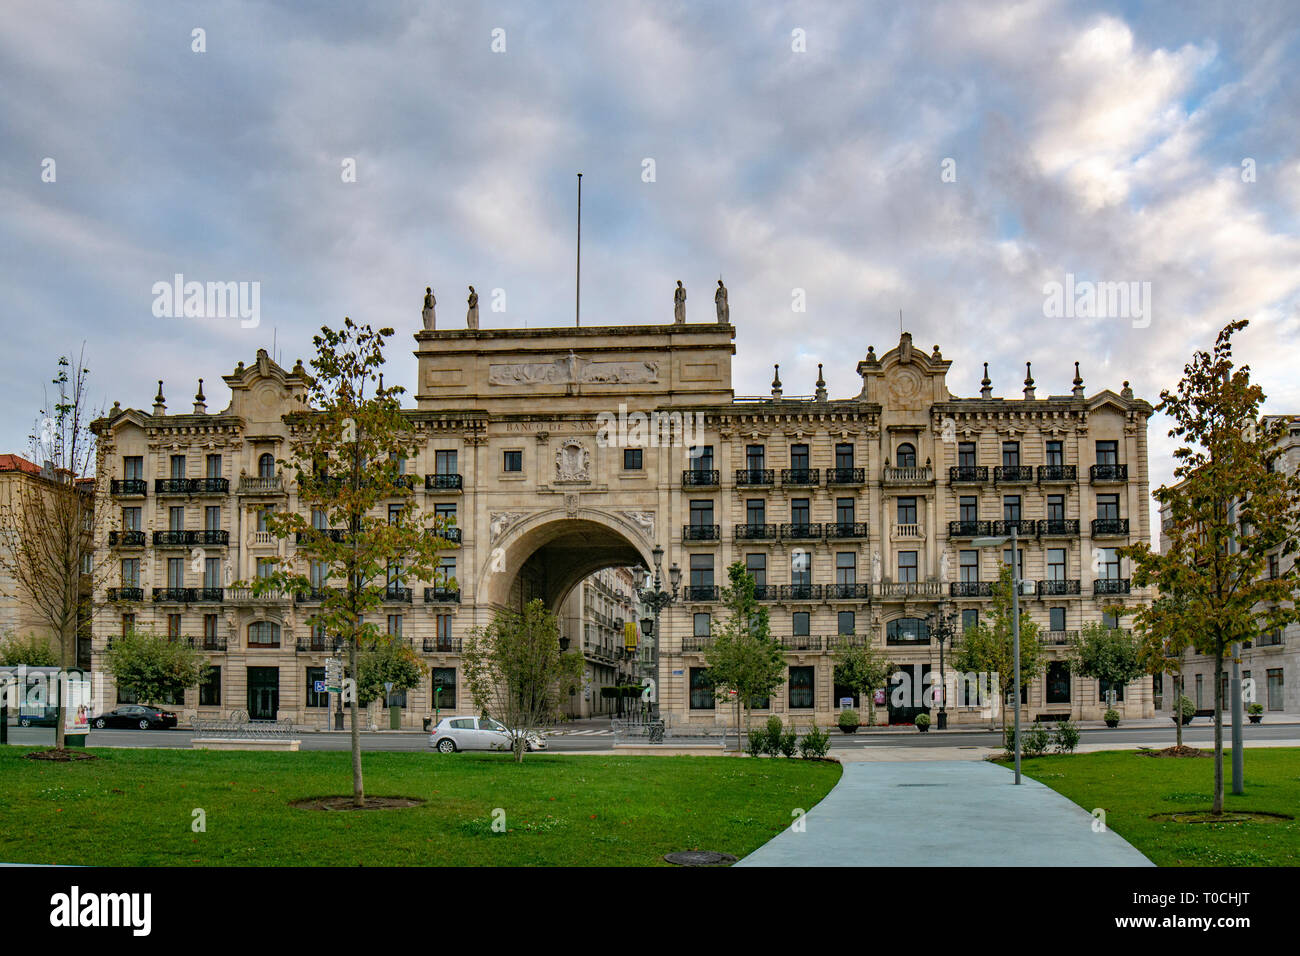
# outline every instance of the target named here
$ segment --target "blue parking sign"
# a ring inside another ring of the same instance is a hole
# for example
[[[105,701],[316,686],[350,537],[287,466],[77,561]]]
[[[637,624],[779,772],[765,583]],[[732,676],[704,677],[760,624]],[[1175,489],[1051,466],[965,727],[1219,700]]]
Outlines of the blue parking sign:
[[[324,693],[326,690],[326,682],[323,680],[316,680],[314,683],[314,691],[317,693]]]

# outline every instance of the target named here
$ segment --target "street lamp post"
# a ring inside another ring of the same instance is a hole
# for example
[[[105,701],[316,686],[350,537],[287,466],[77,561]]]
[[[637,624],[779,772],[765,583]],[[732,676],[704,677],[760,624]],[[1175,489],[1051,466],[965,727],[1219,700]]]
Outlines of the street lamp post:
[[[975,538],[972,543],[976,548],[999,547],[1009,542],[1011,549],[1012,589],[1013,681],[1014,725],[1014,781],[1016,785],[1021,785],[1021,743],[1020,696],[1020,651],[1019,598],[1021,586],[1019,557],[1018,552],[1018,522],[1010,522],[1010,536],[986,537]]]
[[[648,570],[643,573],[643,588],[638,595],[640,602],[651,611],[652,617],[643,618],[641,622],[643,633],[654,640],[654,654],[651,666],[654,676],[654,689],[651,705],[651,720],[660,720],[659,698],[663,684],[660,671],[662,636],[659,626],[661,611],[676,601],[678,597],[681,575],[681,570],[675,561],[669,568],[670,593],[662,589],[661,563],[664,550],[657,544],[652,552],[654,560],[653,580]]]
[[[947,727],[946,698],[945,642],[952,639],[956,634],[955,615],[945,611],[945,603],[940,601],[937,609],[928,616],[929,629],[934,633],[939,644],[941,678],[940,679],[940,704],[936,728],[943,730]]]

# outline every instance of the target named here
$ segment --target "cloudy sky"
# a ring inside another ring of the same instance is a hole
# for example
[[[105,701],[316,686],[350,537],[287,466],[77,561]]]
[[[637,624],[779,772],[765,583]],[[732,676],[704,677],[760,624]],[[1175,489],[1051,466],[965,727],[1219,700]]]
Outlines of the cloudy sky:
[[[1029,360],[1041,395],[1067,393],[1077,359],[1090,392],[1127,381],[1152,401],[1230,318],[1252,320],[1239,345],[1278,411],[1300,411],[1300,84],[1300,19],[1296,3],[933,3],[417,2],[139,4],[23,1],[8,3],[0,41],[0,283],[4,291],[0,451],[23,451],[57,355],[86,345],[97,402],[147,408],[161,377],[172,410],[187,409],[202,375],[211,409],[229,401],[219,376],[274,342],[285,365],[308,355],[312,331],[343,316],[396,327],[389,375],[413,387],[411,347],[425,285],[438,292],[440,325],[462,322],[466,285],[481,292],[483,327],[559,326],[573,323],[575,172],[583,175],[583,325],[670,323],[675,279],[688,287],[688,321],[711,321],[713,282],[726,278],[737,336],[736,393],[766,392],[777,361],[788,393],[811,393],[820,360],[833,398],[857,394],[856,360],[897,343],[900,313],[919,346],[942,345],[955,394],[974,395],[986,360],[998,395],[1017,396]],[[191,281],[260,282],[260,321],[155,317],[153,285],[179,273]],[[1045,284],[1074,281],[1150,283],[1147,316],[1045,316]],[[1165,422],[1152,424],[1154,480],[1170,476]],[[504,291],[505,312],[490,311],[492,290]]]

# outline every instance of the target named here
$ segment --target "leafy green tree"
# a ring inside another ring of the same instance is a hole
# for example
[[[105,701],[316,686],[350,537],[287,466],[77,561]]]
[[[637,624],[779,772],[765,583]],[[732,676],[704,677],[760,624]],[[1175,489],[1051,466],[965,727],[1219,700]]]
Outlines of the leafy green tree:
[[[250,582],[255,595],[277,591],[310,595],[319,602],[309,620],[346,648],[348,672],[357,675],[359,650],[391,641],[375,622],[385,601],[409,599],[408,582],[423,580],[450,587],[437,566],[437,553],[451,545],[442,534],[443,520],[418,509],[412,492],[420,477],[405,471],[405,460],[414,455],[420,443],[400,407],[401,387],[383,385],[383,342],[394,330],[360,325],[345,317],[342,330],[325,327],[312,339],[317,353],[310,363],[314,374],[302,398],[303,409],[286,416],[291,429],[290,458],[279,463],[294,476],[300,508],[323,514],[329,527],[319,528],[302,512],[269,512],[264,525],[276,538],[296,540],[296,556],[276,559],[273,572]],[[354,806],[365,806],[360,745],[359,695],[343,688],[350,710]]]
[[[1116,686],[1124,686],[1148,672],[1141,656],[1139,638],[1119,627],[1110,627],[1100,622],[1089,622],[1081,628],[1078,636],[1072,641],[1066,663],[1070,670],[1081,676],[1106,682],[1109,686],[1107,696],[1108,707],[1113,708]]]
[[[712,624],[711,643],[704,653],[709,677],[718,700],[728,700],[734,690],[738,721],[743,710],[744,727],[748,729],[754,703],[770,696],[786,679],[786,662],[782,646],[771,637],[768,610],[759,604],[755,596],[756,581],[739,561],[727,568],[730,585],[722,589],[722,602],[728,611],[727,618]]]
[[[1266,573],[1271,553],[1283,558],[1296,554],[1300,532],[1300,476],[1275,467],[1287,424],[1261,417],[1264,391],[1250,380],[1249,366],[1236,367],[1232,359],[1232,337],[1249,323],[1237,319],[1220,330],[1212,352],[1196,351],[1175,391],[1163,390],[1156,409],[1174,420],[1169,435],[1183,442],[1175,452],[1174,485],[1158,488],[1153,495],[1165,511],[1163,531],[1169,545],[1159,554],[1143,542],[1119,550],[1134,563],[1133,582],[1140,587],[1154,586],[1172,599],[1153,603],[1137,611],[1138,627],[1162,640],[1174,656],[1189,647],[1214,659],[1215,717],[1215,777],[1212,813],[1223,812],[1223,660],[1235,643],[1254,639],[1261,633],[1300,620],[1293,600],[1298,578],[1294,564],[1275,576]]]
[[[1010,564],[1002,564],[997,582],[993,582],[991,611],[987,618],[966,629],[956,641],[953,651],[953,665],[960,672],[987,675],[991,681],[996,677],[1001,700],[1005,701],[1012,692],[1015,678],[1012,600],[1012,570]],[[1023,688],[1042,671],[1044,664],[1044,653],[1038,638],[1038,625],[1023,606],[1020,612],[1020,681]],[[1021,704],[1018,698],[1013,704],[1018,710]],[[1007,723],[1004,709],[1002,716],[1004,728]]]
[[[59,665],[59,657],[49,639],[33,634],[25,638],[9,634],[0,645],[0,665],[9,666],[26,665],[30,667],[53,667]]]
[[[187,643],[162,637],[147,631],[131,629],[121,636],[114,637],[105,655],[105,669],[113,675],[117,688],[133,695],[140,701],[159,704],[200,683],[209,669],[202,654]]]
[[[409,644],[388,640],[363,650],[358,656],[357,693],[359,704],[363,706],[386,696],[385,683],[391,683],[394,691],[406,691],[417,687],[428,672],[428,666],[422,661]]]
[[[480,711],[504,723],[510,734],[515,761],[522,762],[529,736],[558,720],[566,691],[582,679],[582,657],[577,651],[562,652],[559,645],[560,631],[556,616],[537,598],[524,605],[523,611],[499,610],[488,626],[474,629],[465,639],[461,661],[466,683],[472,698]]]
[[[886,687],[890,675],[896,669],[894,665],[869,645],[855,646],[841,643],[835,650],[833,658],[835,683],[851,688],[861,698],[866,698],[868,709],[868,725],[875,725],[874,698],[874,689]]]

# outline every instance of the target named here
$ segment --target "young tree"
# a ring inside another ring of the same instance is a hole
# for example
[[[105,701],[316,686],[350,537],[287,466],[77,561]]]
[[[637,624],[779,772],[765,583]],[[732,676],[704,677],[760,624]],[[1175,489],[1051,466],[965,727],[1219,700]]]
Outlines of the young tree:
[[[358,670],[356,676],[358,702],[363,707],[378,699],[384,698],[386,694],[385,684],[391,684],[394,691],[405,691],[418,687],[429,668],[418,656],[410,644],[389,640],[364,649],[358,658]]]
[[[896,667],[869,645],[857,646],[842,644],[836,648],[833,659],[835,683],[849,687],[862,698],[866,698],[868,709],[868,725],[874,725],[874,690],[886,686],[890,675]]]
[[[201,652],[180,641],[168,639],[143,630],[130,630],[120,637],[114,637],[105,655],[105,667],[113,676],[118,689],[134,695],[139,701],[157,704],[201,682],[208,668]]]
[[[384,645],[392,639],[374,622],[385,601],[410,601],[409,581],[422,580],[448,586],[437,566],[437,552],[452,545],[444,538],[442,520],[416,509],[412,490],[420,478],[405,471],[405,460],[417,450],[418,440],[399,406],[403,388],[383,386],[383,342],[394,330],[360,325],[345,317],[342,330],[325,327],[312,339],[317,353],[310,363],[314,374],[303,397],[304,409],[287,416],[291,431],[291,458],[279,463],[295,476],[299,506],[323,516],[328,527],[320,528],[301,512],[269,512],[264,525],[275,537],[296,539],[296,556],[276,559],[274,572],[236,586],[251,586],[256,595],[277,591],[309,595],[320,603],[309,621],[345,646],[349,673],[357,674],[359,649]],[[344,695],[350,707],[354,805],[365,806],[360,745],[359,699],[345,687]]]
[[[1070,669],[1081,676],[1104,681],[1108,684],[1107,701],[1108,708],[1113,707],[1116,686],[1124,686],[1146,673],[1147,669],[1140,656],[1140,643],[1136,637],[1117,627],[1110,627],[1100,622],[1090,622],[1080,629],[1079,636],[1072,641],[1069,656],[1065,662]]]
[[[1012,600],[1012,573],[1010,564],[1002,564],[997,581],[992,584],[992,609],[987,621],[983,620],[964,631],[956,641],[953,652],[953,665],[958,671],[987,675],[991,681],[996,677],[1002,702],[1013,692],[1015,678]],[[1044,653],[1038,638],[1038,626],[1023,606],[1020,613],[1020,683],[1024,688],[1044,667]],[[1018,710],[1022,704],[1018,698],[1013,704]],[[1006,719],[1005,710],[1002,715],[1005,729]]]
[[[739,561],[727,568],[730,586],[722,588],[722,602],[729,612],[726,621],[712,623],[712,641],[705,654],[709,677],[719,701],[729,699],[734,691],[739,727],[742,710],[744,726],[748,731],[754,702],[770,696],[786,679],[786,664],[783,649],[771,636],[768,610],[759,604],[755,596],[756,581]]]
[[[94,555],[97,527],[108,520],[108,506],[96,508],[96,497],[106,503],[107,489],[94,484],[97,444],[90,425],[95,416],[89,405],[88,376],[83,349],[75,366],[67,355],[59,358],[52,397],[48,395],[36,432],[29,438],[33,462],[51,467],[43,476],[15,482],[10,499],[0,504],[0,570],[13,581],[18,596],[50,632],[58,650],[58,665],[66,670],[75,666],[78,632],[88,626],[92,588],[109,562],[109,554]],[[60,700],[55,747],[61,749],[65,746],[64,707]]]
[[[1232,336],[1249,323],[1238,319],[1220,330],[1212,352],[1196,351],[1175,391],[1163,390],[1156,410],[1168,414],[1175,424],[1168,434],[1184,443],[1174,452],[1176,485],[1159,487],[1153,494],[1166,514],[1164,533],[1169,546],[1160,554],[1142,542],[1119,550],[1133,562],[1135,585],[1156,587],[1172,600],[1155,602],[1137,612],[1138,627],[1165,640],[1176,655],[1188,646],[1215,659],[1215,780],[1212,812],[1219,815],[1223,807],[1223,659],[1234,644],[1300,619],[1293,600],[1298,576],[1294,565],[1276,576],[1266,575],[1269,554],[1295,555],[1300,523],[1300,476],[1275,468],[1286,424],[1260,417],[1264,391],[1250,381],[1249,366],[1236,367],[1232,360]]]
[[[461,661],[470,695],[481,712],[502,722],[509,732],[515,761],[522,762],[529,737],[557,720],[566,690],[582,679],[582,657],[577,651],[562,652],[559,645],[560,631],[556,616],[538,599],[533,599],[521,611],[499,610],[489,626],[474,629],[465,639]]]

